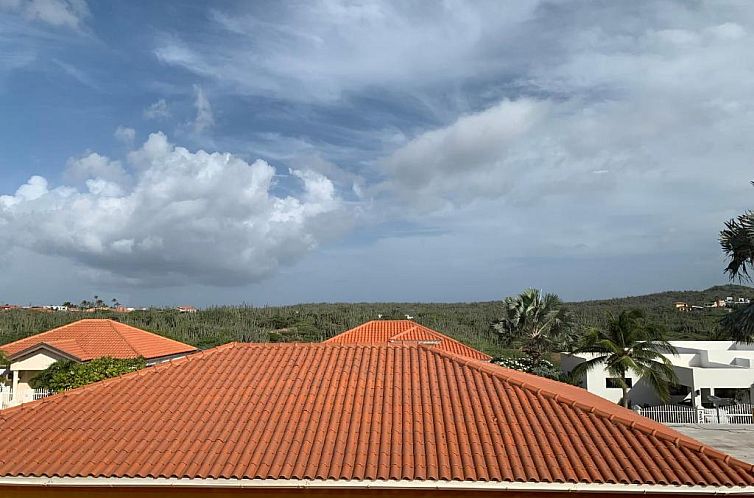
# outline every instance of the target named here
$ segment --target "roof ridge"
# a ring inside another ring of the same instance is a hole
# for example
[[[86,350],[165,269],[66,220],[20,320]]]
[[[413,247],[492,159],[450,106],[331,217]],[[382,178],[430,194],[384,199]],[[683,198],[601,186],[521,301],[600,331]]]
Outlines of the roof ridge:
[[[660,431],[649,424],[623,417],[594,406],[589,405],[560,392],[556,392],[541,386],[536,386],[525,381],[502,373],[506,371],[515,372],[515,376],[530,376],[536,380],[536,375],[507,368],[480,360],[469,359],[420,344],[416,347],[424,348],[464,366],[470,366],[504,380],[521,388],[566,404],[592,413],[654,437],[671,442],[677,446],[683,446],[701,453],[707,456],[723,460],[725,463],[737,465],[754,473],[754,465],[744,461],[704,444],[669,427],[663,427],[668,431],[675,433],[676,435]],[[619,410],[627,410],[637,417],[645,418],[632,411],[615,404]],[[587,391],[583,391],[589,395],[597,396]]]
[[[121,323],[109,318],[102,320],[106,321],[113,331],[126,345],[134,354],[138,357],[142,356],[134,347],[131,343],[121,332],[116,326],[116,323],[120,324]],[[142,332],[150,333],[146,331]]]

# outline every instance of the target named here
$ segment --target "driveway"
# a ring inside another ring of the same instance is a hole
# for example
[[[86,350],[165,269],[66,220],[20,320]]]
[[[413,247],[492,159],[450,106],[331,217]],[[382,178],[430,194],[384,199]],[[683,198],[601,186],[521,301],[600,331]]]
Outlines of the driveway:
[[[703,425],[695,424],[682,424],[672,425],[668,424],[674,429],[696,439],[705,444],[713,447],[731,455],[732,456],[750,463],[754,462],[754,425],[727,425],[707,424]]]

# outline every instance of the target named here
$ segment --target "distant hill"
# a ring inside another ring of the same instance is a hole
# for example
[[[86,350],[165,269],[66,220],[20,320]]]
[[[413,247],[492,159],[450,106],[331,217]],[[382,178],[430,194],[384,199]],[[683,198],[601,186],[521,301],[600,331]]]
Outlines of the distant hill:
[[[505,354],[507,350],[501,347],[490,325],[499,318],[500,301],[468,303],[318,303],[271,307],[215,307],[192,313],[180,313],[176,310],[153,309],[128,313],[104,312],[89,313],[73,312],[43,312],[24,310],[0,311],[0,345],[5,343],[83,318],[111,318],[206,349],[229,341],[264,342],[320,341],[369,320],[412,317],[420,323],[440,331],[492,355]],[[714,337],[719,320],[727,311],[723,309],[708,309],[697,312],[679,312],[674,309],[675,301],[683,301],[693,305],[703,305],[727,296],[754,298],[754,288],[735,285],[724,285],[701,291],[675,291],[613,299],[567,303],[582,327],[599,326],[624,309],[639,308],[645,311],[649,318],[664,326],[672,339],[708,339]]]
[[[645,295],[611,299],[568,303],[569,308],[575,313],[580,323],[586,326],[600,326],[612,315],[616,315],[623,310],[637,308],[643,310],[649,319],[664,326],[672,339],[709,339],[714,337],[719,320],[727,313],[727,309],[706,309],[702,311],[680,312],[675,309],[674,304],[679,301],[694,305],[704,306],[719,298],[732,297],[736,298],[742,297],[754,300],[754,288],[746,286],[731,284],[711,287],[705,290],[669,291]]]

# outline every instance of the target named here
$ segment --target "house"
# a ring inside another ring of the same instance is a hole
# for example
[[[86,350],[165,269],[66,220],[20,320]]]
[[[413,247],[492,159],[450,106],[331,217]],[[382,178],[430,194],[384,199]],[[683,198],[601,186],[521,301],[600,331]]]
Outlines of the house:
[[[674,303],[674,306],[677,311],[688,311],[690,310],[690,306],[688,303],[679,301]]]
[[[671,396],[673,402],[685,401],[698,408],[708,403],[709,396],[715,396],[719,398],[747,398],[746,394],[754,388],[754,345],[738,343],[731,341],[670,341],[678,352],[678,356],[665,355],[672,364],[680,385],[672,387]],[[613,402],[618,402],[622,395],[619,379],[612,378],[602,366],[598,366],[582,379],[582,387],[593,393]],[[653,389],[644,381],[629,373],[626,382],[631,389],[629,394],[632,405],[652,405],[661,403]],[[561,358],[561,367],[565,373],[569,372],[578,364],[592,358],[590,353],[568,354],[564,353]]]
[[[198,311],[196,307],[190,306],[177,306],[176,310],[182,313],[195,313]]]
[[[230,343],[211,350],[62,393],[4,411],[0,417],[4,451],[0,455],[0,494],[6,496],[129,496],[169,498],[175,496],[372,496],[447,497],[490,496],[566,498],[578,492],[609,496],[675,494],[679,496],[754,493],[754,467],[664,426],[573,386],[459,356],[426,345],[255,344]]]
[[[149,365],[184,356],[196,351],[195,347],[115,321],[107,319],[84,319],[32,336],[0,346],[10,363],[7,372],[10,381],[4,385],[0,391],[3,395],[3,407],[28,402],[47,393],[36,392],[29,385],[30,380],[58,360],[65,359],[82,362],[105,356],[116,358],[131,358],[144,357]]]
[[[433,346],[444,351],[468,358],[485,361],[489,361],[491,356],[468,346],[435,330],[423,326],[411,320],[375,320],[370,321],[325,340],[324,343],[339,344],[421,344]]]

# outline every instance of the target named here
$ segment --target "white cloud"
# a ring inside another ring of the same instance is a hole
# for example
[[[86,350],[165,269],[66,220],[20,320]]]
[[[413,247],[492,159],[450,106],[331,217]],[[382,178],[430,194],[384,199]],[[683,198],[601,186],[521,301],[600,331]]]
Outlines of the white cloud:
[[[605,257],[683,252],[700,257],[707,269],[720,265],[716,236],[724,220],[750,206],[754,143],[751,139],[754,102],[749,83],[754,77],[754,65],[750,64],[754,29],[751,13],[718,11],[710,4],[708,10],[688,12],[681,3],[668,3],[668,12],[658,8],[651,17],[626,22],[631,13],[597,12],[587,18],[575,13],[555,29],[560,48],[556,58],[546,51],[519,74],[521,85],[531,90],[531,96],[499,101],[429,130],[421,130],[379,162],[385,181],[368,193],[384,205],[397,201],[390,215],[479,240],[485,233],[497,233],[497,257]],[[555,9],[552,19],[569,13]]]
[[[495,106],[475,114],[463,116],[449,126],[423,133],[399,148],[384,161],[383,166],[389,176],[392,189],[417,202],[431,202],[439,197],[459,198],[463,199],[480,195],[497,195],[507,190],[516,179],[516,160],[524,159],[525,152],[513,150],[516,143],[547,117],[549,102],[523,99],[516,101],[505,100]]]
[[[14,12],[18,12],[28,19],[40,21],[55,26],[65,27],[73,29],[80,29],[85,19],[89,17],[90,13],[87,4],[84,0],[0,0],[0,9]]]
[[[332,183],[320,174],[309,171],[292,171],[300,188],[288,187],[293,193],[283,196],[275,193],[275,169],[261,159],[250,164],[230,154],[190,150],[170,144],[162,133],[151,134],[143,146],[129,155],[135,171],[129,175],[119,163],[93,153],[69,162],[68,177],[84,181],[85,189],[72,186],[51,187],[45,178],[34,176],[13,195],[0,196],[0,243],[69,258],[85,266],[134,284],[149,285],[169,285],[189,282],[216,285],[234,285],[257,281],[274,273],[279,266],[294,262],[335,231],[332,225],[340,225],[345,216]]]
[[[213,39],[202,39],[201,35],[191,38],[165,34],[158,39],[155,54],[162,62],[183,68],[244,93],[279,96],[293,100],[333,101],[346,92],[378,87],[401,87],[405,90],[421,88],[438,81],[451,82],[468,75],[471,70],[480,77],[491,74],[505,64],[503,60],[489,60],[481,49],[489,42],[498,38],[509,28],[531,16],[538,2],[526,0],[517,2],[480,1],[476,2],[440,2],[429,8],[426,4],[372,0],[358,3],[328,0],[318,0],[295,5],[280,4],[274,9],[249,7],[256,12],[213,12]],[[213,46],[219,35],[224,40],[222,51]]]
[[[200,134],[215,125],[214,117],[211,105],[202,88],[198,85],[194,85],[195,99],[194,105],[196,110],[196,116],[193,122],[193,129],[196,134]]]
[[[144,117],[148,119],[156,119],[154,120],[164,119],[170,116],[170,112],[169,107],[165,99],[160,99],[153,103],[144,110],[143,113]]]
[[[126,145],[130,145],[134,142],[135,138],[135,131],[133,128],[118,126],[114,133],[114,137],[119,141]]]
[[[67,161],[67,166],[65,172],[66,179],[75,183],[84,183],[88,180],[104,180],[122,185],[128,184],[129,177],[125,170],[119,161],[112,160],[95,152],[90,152],[80,157],[72,158]]]

